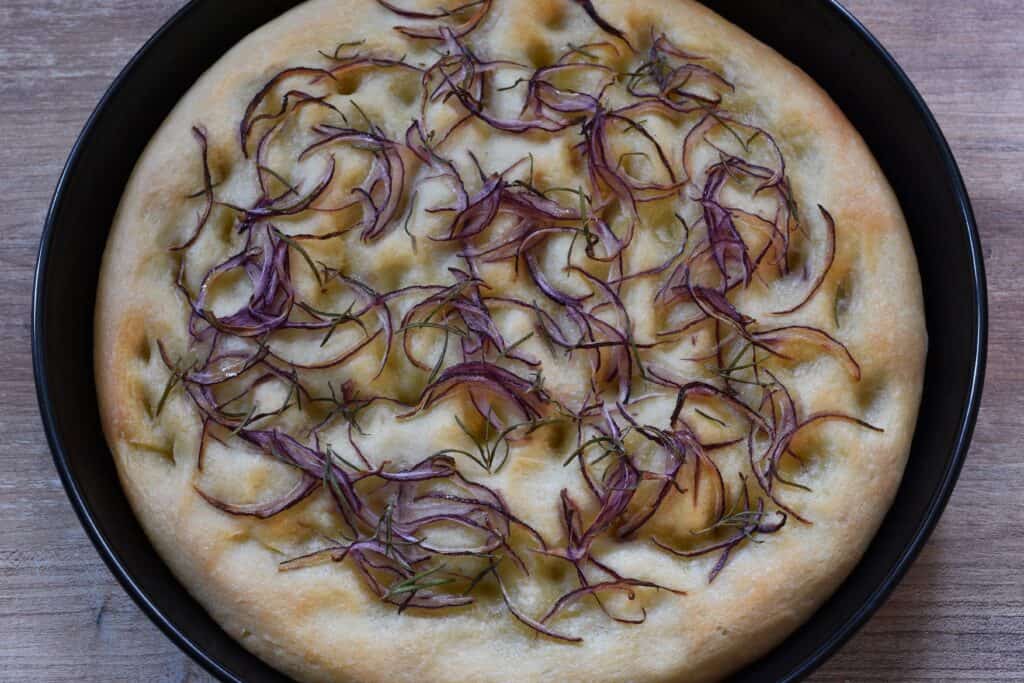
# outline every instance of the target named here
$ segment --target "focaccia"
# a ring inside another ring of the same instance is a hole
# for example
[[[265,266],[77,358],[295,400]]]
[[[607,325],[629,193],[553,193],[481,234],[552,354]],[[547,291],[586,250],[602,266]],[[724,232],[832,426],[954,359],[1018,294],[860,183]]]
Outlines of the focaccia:
[[[445,2],[310,0],[246,37],[206,73],[170,114],[140,159],[121,201],[104,257],[96,313],[96,376],[105,431],[127,496],[153,544],[186,588],[235,639],[272,665],[302,681],[699,681],[719,679],[775,647],[822,604],[858,561],[886,513],[902,476],[920,399],[926,344],[920,282],[910,238],[896,198],[866,145],[835,104],[798,67],[694,1],[684,0],[485,0]]]

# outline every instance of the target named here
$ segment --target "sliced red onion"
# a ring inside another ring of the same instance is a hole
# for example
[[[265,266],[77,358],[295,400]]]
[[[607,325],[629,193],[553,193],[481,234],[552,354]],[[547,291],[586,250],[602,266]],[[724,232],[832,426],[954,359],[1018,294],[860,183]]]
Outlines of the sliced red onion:
[[[826,226],[826,254],[823,268],[817,274],[808,291],[798,303],[784,310],[776,311],[773,315],[784,315],[793,313],[804,307],[820,289],[833,265],[836,251],[835,221],[829,212],[819,204],[818,208],[825,220]]]
[[[207,493],[198,487],[195,487],[196,492],[209,503],[221,510],[235,515],[246,516],[254,516],[261,519],[272,517],[294,506],[309,496],[320,484],[320,480],[307,474],[303,473],[296,485],[291,491],[276,499],[262,503],[242,504],[233,504],[222,501]]]
[[[201,284],[198,297],[190,303],[194,313],[219,331],[233,336],[248,337],[260,337],[281,326],[287,320],[294,302],[294,294],[291,288],[287,243],[275,236],[272,229],[268,227],[263,247],[250,248],[232,257],[211,269]],[[206,300],[213,281],[222,274],[243,267],[253,284],[253,290],[246,305],[231,315],[219,318],[206,308]]]
[[[483,20],[487,16],[493,0],[482,0],[467,3],[451,10],[440,10],[436,12],[429,13],[405,10],[386,0],[376,0],[379,4],[402,17],[418,20],[433,20],[447,18],[462,10],[475,6],[480,7],[462,23],[453,27],[446,26],[426,28],[416,28],[396,25],[395,29],[406,36],[411,38],[444,41],[446,31],[456,38],[461,38],[472,32]]]
[[[539,220],[553,220],[577,221],[583,219],[578,208],[567,208],[537,192],[527,188],[506,187],[503,189],[502,200],[502,210],[528,219]]]
[[[472,361],[459,364],[445,369],[436,380],[425,388],[418,404],[414,410],[399,416],[401,418],[426,410],[459,387],[470,387],[489,392],[505,400],[519,415],[522,420],[527,421],[542,418],[547,395],[533,383],[492,363],[481,361]]]
[[[605,32],[622,40],[629,45],[629,41],[623,32],[612,25],[599,14],[593,4],[592,0],[574,0],[577,4],[581,6],[594,23]]]
[[[754,319],[740,313],[722,292],[699,286],[692,286],[691,290],[693,298],[699,307],[706,315],[716,318],[741,330],[745,330],[748,325],[754,322]]]
[[[738,398],[718,388],[703,382],[689,382],[680,389],[671,419],[672,425],[678,420],[687,399],[692,396],[696,396],[720,401],[748,419],[752,423],[768,431],[768,425],[764,418],[756,411]]]
[[[310,209],[314,203],[327,189],[333,180],[336,168],[336,162],[331,156],[323,177],[317,184],[305,197],[301,197],[292,204],[281,206],[277,205],[279,200],[269,201],[264,205],[259,205],[246,210],[246,218],[250,220],[254,219],[259,220],[279,216],[287,216],[296,215]]]
[[[670,457],[665,473],[655,473],[655,478],[662,478],[662,484],[656,496],[645,506],[625,520],[618,530],[617,535],[621,538],[628,538],[654,516],[673,488],[677,488],[676,479],[680,470],[688,461],[688,454],[693,453],[695,460],[693,483],[693,500],[696,505],[699,495],[702,469],[706,467],[713,474],[716,487],[716,504],[718,518],[724,513],[725,497],[724,481],[719,468],[707,454],[707,449],[685,423],[673,431],[666,431],[647,425],[641,425],[636,422],[624,407],[620,405],[620,412],[640,435],[665,449]],[[730,445],[739,442],[734,440]],[[645,476],[653,474],[645,472]]]
[[[475,196],[469,200],[468,205],[456,214],[448,233],[444,238],[433,238],[439,241],[448,241],[473,237],[484,231],[494,220],[501,205],[504,182],[500,177],[495,176],[489,179]]]
[[[859,365],[846,346],[827,333],[817,328],[797,325],[763,330],[751,334],[749,338],[763,348],[782,358],[789,358],[782,351],[787,345],[795,343],[807,344],[827,353],[837,359],[855,380],[859,381],[862,372]]]
[[[764,499],[759,499],[756,510],[751,510],[749,493],[745,480],[741,479],[743,489],[744,511],[740,513],[748,521],[740,526],[739,530],[725,540],[690,551],[677,549],[667,545],[655,538],[651,541],[659,547],[675,555],[688,558],[696,557],[718,551],[722,551],[709,573],[708,584],[712,583],[727,564],[731,554],[736,547],[748,539],[753,539],[755,534],[770,534],[779,531],[785,524],[787,518],[785,513],[776,511],[777,521],[764,521],[768,514],[764,509]]]
[[[563,306],[572,307],[577,307],[591,295],[577,296],[569,295],[555,288],[547,279],[533,253],[528,251],[525,256],[527,267],[531,278],[541,292],[547,297],[553,301]]]
[[[405,183],[405,164],[396,144],[373,132],[366,132],[355,129],[321,125],[322,138],[305,149],[299,156],[299,160],[328,145],[340,142],[363,145],[374,151],[374,159],[370,170],[360,187],[354,190],[363,209],[363,229],[361,235],[364,241],[370,242],[380,238],[392,225],[397,216]],[[334,160],[332,155],[330,164],[333,170]]]
[[[587,585],[576,589],[560,597],[539,622],[545,623],[571,604],[583,597],[590,595],[595,595],[602,592],[624,592],[629,600],[635,600],[635,588],[642,587],[668,591],[680,595],[685,595],[684,591],[670,589],[652,582],[634,579],[623,579]],[[644,618],[640,620],[630,623],[642,623]],[[642,609],[644,617],[646,617],[646,611]]]
[[[738,263],[742,269],[743,279],[748,286],[755,267],[750,258],[747,246],[737,229],[730,212],[718,202],[717,196],[727,177],[727,172],[722,168],[712,173],[708,178],[701,201],[704,211],[704,220],[708,230],[708,238],[714,259],[723,277],[727,279],[730,277],[730,264]]]
[[[249,148],[248,141],[255,122],[256,113],[270,93],[281,83],[290,78],[301,76],[312,76],[314,82],[320,78],[328,78],[334,80],[334,75],[328,70],[320,68],[306,67],[295,67],[282,70],[270,79],[252,99],[248,104],[239,126],[239,139],[242,151],[247,159],[249,155]],[[280,114],[268,118],[276,118],[284,113],[283,110]]]

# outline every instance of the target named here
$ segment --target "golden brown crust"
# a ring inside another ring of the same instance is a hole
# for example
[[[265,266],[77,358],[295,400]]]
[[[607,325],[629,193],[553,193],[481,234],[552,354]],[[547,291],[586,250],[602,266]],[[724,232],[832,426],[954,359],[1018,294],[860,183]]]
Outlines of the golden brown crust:
[[[775,134],[783,148],[795,192],[805,206],[825,205],[839,226],[836,263],[819,294],[802,310],[781,320],[812,324],[839,335],[860,363],[863,379],[855,383],[828,359],[806,363],[794,395],[801,407],[848,412],[886,428],[882,435],[839,424],[822,429],[826,453],[812,463],[814,493],[791,496],[814,525],[792,524],[760,545],[744,546],[710,588],[706,580],[713,557],[680,561],[641,543],[610,549],[607,556],[621,571],[687,590],[685,597],[662,593],[638,596],[649,612],[644,626],[611,623],[596,610],[581,610],[564,621],[565,629],[587,636],[581,645],[565,645],[538,636],[505,615],[498,600],[447,614],[399,614],[370,595],[350,568],[330,565],[279,573],[280,552],[316,546],[308,525],[329,516],[326,497],[317,495],[270,521],[231,517],[209,506],[194,491],[198,422],[181,392],[171,395],[159,415],[153,415],[168,377],[155,342],[183,348],[187,307],[172,293],[180,259],[166,250],[194,225],[196,205],[180,199],[196,190],[200,171],[191,126],[201,122],[209,132],[211,168],[221,178],[240,165],[236,126],[250,97],[271,74],[344,40],[365,37],[382,50],[406,49],[391,28],[398,21],[371,1],[311,0],[246,38],[201,78],[166,121],[141,158],[123,197],[104,259],[96,316],[96,374],[104,428],[131,504],[161,555],[181,581],[231,635],[260,657],[298,679],[313,681],[563,680],[568,681],[714,680],[768,651],[808,617],[852,570],[887,511],[902,475],[919,402],[925,353],[923,306],[915,258],[898,203],[863,141],[832,101],[801,70],[695,2],[607,0],[598,3],[602,15],[634,37],[656,26],[685,49],[712,57],[748,102],[750,115]],[[576,5],[566,0],[499,0],[473,41],[494,53],[526,61],[549,58],[567,44],[604,38]],[[520,455],[493,484],[504,491],[512,507],[546,534],[558,536],[557,517],[550,509],[560,487],[573,483],[543,445]],[[375,446],[385,449],[444,447],[452,432],[441,417],[394,425],[393,415],[381,410],[369,417]],[[204,482],[243,498],[258,494],[270,474],[240,455],[245,474],[227,486],[214,470]],[[383,248],[376,257],[384,269],[426,276],[434,266],[408,251]],[[380,86],[358,94],[362,105],[386,117],[394,92]],[[517,597],[536,614],[549,596],[526,593]],[[372,377],[376,361],[370,356],[353,369],[354,376]],[[561,151],[553,150],[541,166],[557,178]],[[841,330],[835,327],[835,300],[840,287],[845,297]],[[522,483],[539,477],[552,495],[538,495]],[[401,391],[403,378],[395,375],[385,389]],[[205,260],[208,268],[218,256],[215,243]],[[408,121],[395,112],[396,128]]]

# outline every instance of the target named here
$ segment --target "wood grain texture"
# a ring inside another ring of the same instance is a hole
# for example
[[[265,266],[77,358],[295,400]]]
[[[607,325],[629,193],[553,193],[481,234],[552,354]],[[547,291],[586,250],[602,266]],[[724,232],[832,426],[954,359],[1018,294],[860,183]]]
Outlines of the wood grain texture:
[[[872,621],[815,675],[815,680],[1024,680],[1024,495],[1023,421],[1024,370],[1015,355],[1024,331],[1024,273],[1016,260],[1024,258],[1020,224],[1024,209],[1024,60],[1020,55],[1024,5],[1020,0],[848,0],[847,5],[884,43],[905,68],[937,115],[963,170],[981,229],[989,281],[991,314],[988,376],[983,406],[968,463],[941,523],[911,571]],[[80,528],[56,476],[38,418],[31,369],[29,330],[31,281],[39,234],[50,195],[72,142],[104,89],[143,41],[180,6],[182,0],[4,0],[0,6],[0,112],[0,184],[6,197],[0,219],[0,314],[0,400],[0,586],[0,681],[209,681],[208,677],[153,626],[114,581]]]

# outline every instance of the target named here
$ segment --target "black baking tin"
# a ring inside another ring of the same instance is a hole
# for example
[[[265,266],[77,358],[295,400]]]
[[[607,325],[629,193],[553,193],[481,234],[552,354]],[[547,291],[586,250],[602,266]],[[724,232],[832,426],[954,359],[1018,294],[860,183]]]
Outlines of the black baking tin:
[[[910,460],[895,503],[863,559],[840,588],[809,621],[772,652],[735,675],[737,681],[798,680],[813,671],[870,617],[905,573],[938,521],[965,459],[980,400],[985,363],[987,324],[985,277],[978,235],[965,187],[945,139],[918,92],[892,57],[848,11],[832,0],[712,0],[705,3],[800,66],[827,90],[868,142],[899,198],[911,230],[924,285],[929,347],[924,393]],[[244,10],[233,0],[193,0],[166,23],[143,47],[107,90],[74,146],[58,183],[42,235],[33,292],[32,346],[39,405],[55,464],[79,519],[111,571],[148,616],[181,648],[223,681],[283,681],[288,679],[243,649],[216,624],[175,579],[149,543],[125,499],[100,425],[93,372],[92,316],[102,253],[119,199],[135,163],[161,122],[198,77],[242,37],[299,2],[280,0],[246,1]]]

